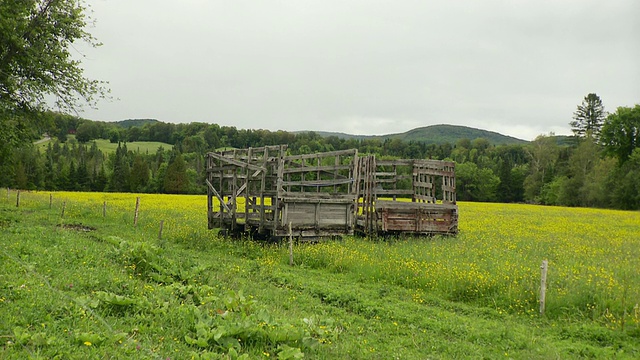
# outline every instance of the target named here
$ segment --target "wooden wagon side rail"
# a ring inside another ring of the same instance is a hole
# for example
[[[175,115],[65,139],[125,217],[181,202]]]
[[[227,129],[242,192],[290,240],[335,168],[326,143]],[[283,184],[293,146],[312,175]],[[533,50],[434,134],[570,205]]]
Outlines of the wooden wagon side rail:
[[[357,154],[355,149],[299,155],[289,155],[285,153],[286,146],[272,146],[268,147],[228,150],[207,154],[207,179],[209,210],[209,228],[218,228],[233,232],[247,232],[280,236],[288,231],[288,226],[291,222],[293,231],[303,236],[326,236],[340,234],[352,234],[354,227],[354,205],[357,192],[354,177]]]
[[[273,219],[277,218],[278,211],[276,181],[275,179],[279,161],[285,156],[286,145],[226,150],[218,152],[211,152],[207,154],[207,169],[208,207],[209,228],[219,228],[234,232],[241,231],[247,226],[248,219],[254,222],[259,231],[263,231],[273,227]]]
[[[412,159],[378,160],[372,156],[360,159],[358,173],[359,188],[357,226],[365,235],[385,233],[457,234],[457,208],[455,194],[455,163],[446,161]]]

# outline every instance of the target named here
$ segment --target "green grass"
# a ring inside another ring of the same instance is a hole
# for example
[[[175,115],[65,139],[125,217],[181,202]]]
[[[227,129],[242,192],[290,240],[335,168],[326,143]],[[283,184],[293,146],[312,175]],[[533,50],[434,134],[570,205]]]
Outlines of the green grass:
[[[205,197],[142,195],[138,227],[133,226],[133,207],[136,195],[56,193],[50,210],[48,193],[21,193],[21,208],[15,208],[15,192],[0,192],[0,359],[42,358],[83,359],[89,358],[200,359],[270,358],[347,359],[505,358],[528,359],[571,358],[638,358],[640,354],[640,331],[633,319],[633,307],[638,300],[636,276],[626,276],[626,304],[620,304],[622,297],[607,300],[613,307],[596,315],[579,313],[580,300],[559,297],[558,288],[580,293],[582,277],[566,278],[562,271],[584,264],[585,282],[591,266],[601,263],[594,273],[621,283],[624,277],[623,257],[635,275],[637,239],[629,237],[637,233],[638,213],[588,211],[486,204],[461,204],[461,234],[456,238],[364,240],[351,238],[319,244],[299,244],[294,247],[295,266],[289,266],[287,246],[221,239],[206,229],[206,202]],[[550,313],[545,318],[519,308],[509,309],[502,294],[504,263],[496,259],[521,259],[524,270],[511,269],[511,274],[533,287],[539,276],[538,261],[543,256],[550,260]],[[593,235],[604,246],[565,246],[572,233]],[[584,227],[603,217],[615,221],[620,231],[607,233],[613,239],[601,239],[611,228]],[[618,316],[628,308],[626,326],[605,319],[606,312]],[[158,239],[158,220],[166,220],[162,239]],[[594,286],[591,293],[598,295],[609,292],[605,284],[603,289]],[[434,276],[422,272],[421,266],[431,266]],[[102,217],[102,201],[107,201],[107,218]],[[66,214],[60,218],[64,201]]]
[[[143,153],[155,154],[160,146],[167,150],[172,150],[173,145],[160,142],[154,142],[138,141],[136,142],[126,142],[127,149],[131,151]],[[86,143],[89,147],[95,141],[99,149],[104,153],[110,153],[115,152],[118,145],[117,143],[112,143],[108,140],[104,139],[97,139]],[[49,143],[56,140],[52,139],[52,140],[42,142],[37,145],[40,151],[45,151]],[[68,135],[68,141],[75,141],[75,135]]]
[[[162,147],[166,150],[171,150],[173,147],[173,145],[160,142],[148,142],[140,141],[138,142],[130,142],[126,143],[128,150],[136,152],[144,153],[155,154],[159,147]],[[118,144],[116,143],[111,143],[109,140],[99,139],[95,140],[100,150],[106,153],[115,152]]]

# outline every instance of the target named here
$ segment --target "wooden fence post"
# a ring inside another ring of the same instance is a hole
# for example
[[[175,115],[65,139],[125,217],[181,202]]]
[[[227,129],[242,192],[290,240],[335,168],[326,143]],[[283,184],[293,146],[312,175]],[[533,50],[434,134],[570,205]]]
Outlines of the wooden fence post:
[[[140,202],[140,197],[137,197],[136,200],[135,212],[134,217],[134,227],[137,226],[139,210]]]
[[[163,231],[164,220],[161,220],[160,223],[159,229],[158,240],[161,240],[162,239],[162,235]]]
[[[10,189],[11,188],[7,187],[7,201],[10,201]]]
[[[17,191],[16,203],[16,207],[19,207],[20,205],[20,190]]]
[[[107,202],[105,201],[104,200],[103,205],[102,212],[103,218],[106,218],[106,216]]]
[[[547,280],[548,262],[547,260],[543,260],[541,267],[541,276],[540,299],[540,316],[544,316],[546,304],[546,284]]]
[[[61,218],[63,218],[65,213],[66,205],[66,200],[65,202],[64,200],[61,214]]]
[[[53,196],[54,195],[50,194],[49,203],[49,209],[53,208],[52,207],[52,202]]]
[[[290,266],[293,266],[294,262],[293,261],[293,239],[292,228],[292,224],[293,223],[289,222],[289,260]]]

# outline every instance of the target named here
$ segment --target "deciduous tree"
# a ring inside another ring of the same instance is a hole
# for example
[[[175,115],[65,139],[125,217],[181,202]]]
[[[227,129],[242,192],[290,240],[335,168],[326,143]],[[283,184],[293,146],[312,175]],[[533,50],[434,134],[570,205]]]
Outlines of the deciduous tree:
[[[63,111],[76,111],[84,101],[93,106],[99,98],[106,96],[108,92],[102,83],[85,77],[79,60],[73,57],[70,50],[73,44],[83,41],[92,46],[99,46],[97,42],[85,29],[88,20],[81,0],[1,0],[0,5],[0,158],[6,160],[11,149],[32,140],[34,130],[44,129],[43,118],[38,118],[38,114],[52,105]],[[9,167],[6,161],[1,161],[0,172],[7,172]],[[48,104],[46,99],[54,99],[53,104]]]
[[[602,128],[602,133],[601,142],[605,148],[605,153],[617,157],[621,163],[626,161],[636,148],[640,147],[640,105],[636,105],[632,108],[628,107],[619,107],[616,112],[608,116]]]
[[[0,110],[5,111],[21,110],[26,111],[41,110],[47,108],[45,97],[50,94],[55,100],[56,107],[64,110],[75,111],[85,101],[93,105],[98,98],[106,94],[102,83],[85,77],[79,60],[74,58],[70,50],[74,42],[83,41],[92,46],[100,45],[85,29],[88,19],[81,1],[75,0],[3,0],[0,4]]]

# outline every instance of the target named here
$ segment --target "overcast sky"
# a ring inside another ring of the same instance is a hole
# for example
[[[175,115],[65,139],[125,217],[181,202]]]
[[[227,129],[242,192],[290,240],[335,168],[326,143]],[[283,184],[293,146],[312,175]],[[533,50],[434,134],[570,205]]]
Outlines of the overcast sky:
[[[172,123],[206,122],[246,129],[338,131],[355,134],[383,134],[404,132],[417,127],[439,124],[467,125],[530,140],[543,133],[570,134],[569,122],[578,104],[590,91],[600,95],[607,111],[640,103],[640,0],[464,0],[458,1],[296,0],[262,1],[250,0],[88,0],[96,25],[88,29],[104,46],[94,49],[78,46],[87,77],[108,81],[115,101],[99,103],[99,110],[88,109],[80,116],[94,120],[113,121],[131,118],[152,118]]]

